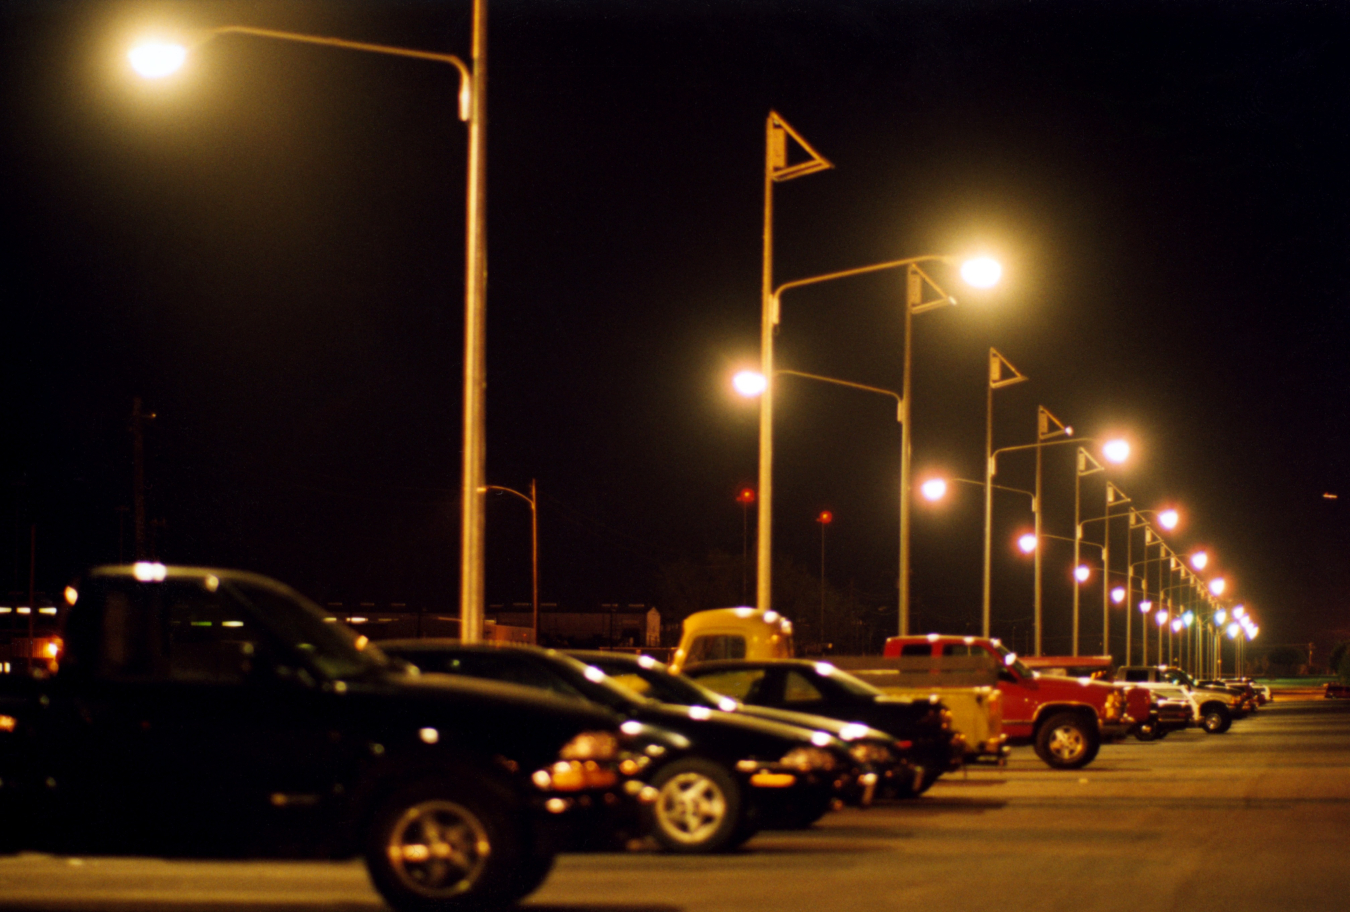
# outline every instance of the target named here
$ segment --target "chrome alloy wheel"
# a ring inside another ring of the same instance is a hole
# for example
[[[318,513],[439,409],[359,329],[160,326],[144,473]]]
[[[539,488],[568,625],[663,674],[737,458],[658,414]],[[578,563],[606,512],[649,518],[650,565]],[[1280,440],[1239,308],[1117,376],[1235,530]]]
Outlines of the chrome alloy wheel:
[[[700,773],[692,770],[679,773],[661,785],[654,811],[658,825],[673,840],[686,845],[695,845],[708,841],[722,826],[728,812],[728,801],[718,784]]]
[[[1063,762],[1070,762],[1082,755],[1087,748],[1087,742],[1081,729],[1077,725],[1064,724],[1056,727],[1052,730],[1046,746],[1049,752],[1057,759]]]
[[[491,851],[491,843],[484,825],[475,814],[461,804],[446,800],[424,800],[407,808],[390,829],[385,847],[391,871],[409,891],[434,899],[453,897],[471,890],[482,873]]]

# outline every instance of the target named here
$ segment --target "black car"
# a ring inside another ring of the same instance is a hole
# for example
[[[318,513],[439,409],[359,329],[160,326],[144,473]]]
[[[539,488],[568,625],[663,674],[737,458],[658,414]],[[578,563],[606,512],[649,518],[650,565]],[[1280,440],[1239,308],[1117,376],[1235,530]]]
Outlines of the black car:
[[[861,724],[813,714],[744,704],[727,696],[716,693],[649,656],[614,652],[569,650],[567,654],[603,671],[615,682],[641,695],[669,704],[709,707],[812,729],[828,731],[848,744],[856,761],[870,765],[877,776],[877,793],[887,797],[911,797],[922,787],[925,769],[911,759],[912,744],[888,733]]]
[[[699,706],[674,706],[643,698],[609,681],[603,672],[557,651],[522,646],[468,645],[451,640],[404,640],[381,643],[384,651],[414,664],[425,673],[443,673],[519,683],[602,705],[631,720],[671,731],[687,740],[686,750],[653,765],[646,780],[659,792],[652,807],[652,836],[666,849],[679,852],[714,852],[738,846],[761,828],[805,825],[827,812],[835,801],[866,785],[870,771],[855,764],[846,744],[827,731],[814,731]]]
[[[604,708],[501,683],[416,676],[344,625],[328,622],[320,608],[279,583],[245,572],[147,564],[93,570],[66,590],[63,652],[54,673],[0,675],[0,851],[220,858],[294,857],[343,859],[363,856],[377,890],[399,911],[507,906],[542,883],[556,854],[593,829],[637,817],[635,796],[647,789],[642,780],[625,778],[624,765],[637,772],[649,747],[663,748],[660,739],[632,743],[636,752],[624,757],[624,744],[645,731]]]
[[[937,699],[912,699],[887,696],[878,689],[824,661],[783,659],[779,660],[721,660],[701,662],[683,669],[684,673],[707,688],[751,706],[771,707],[826,716],[879,729],[910,743],[915,763],[926,770],[917,792],[925,791],[942,773],[960,768],[963,748],[960,738],[951,730],[950,715]]]

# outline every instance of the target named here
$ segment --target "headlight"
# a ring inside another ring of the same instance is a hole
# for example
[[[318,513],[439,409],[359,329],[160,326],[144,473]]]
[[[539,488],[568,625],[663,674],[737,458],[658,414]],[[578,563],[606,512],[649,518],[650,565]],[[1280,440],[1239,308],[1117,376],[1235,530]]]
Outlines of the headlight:
[[[888,764],[894,761],[894,755],[886,745],[871,743],[860,743],[850,746],[849,753],[854,761],[860,764]]]
[[[589,731],[578,734],[562,747],[558,756],[563,761],[583,761],[587,760],[610,761],[617,757],[619,750],[618,740],[612,733],[603,731]]]
[[[832,753],[817,747],[803,747],[795,748],[787,753],[780,761],[782,766],[801,772],[806,772],[818,770],[832,770],[835,766],[835,758]]]

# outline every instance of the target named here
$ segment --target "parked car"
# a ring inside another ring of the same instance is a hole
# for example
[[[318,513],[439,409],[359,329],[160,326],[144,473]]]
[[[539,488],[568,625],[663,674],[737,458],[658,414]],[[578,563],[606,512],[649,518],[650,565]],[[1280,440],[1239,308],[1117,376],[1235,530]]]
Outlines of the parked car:
[[[1221,686],[1202,686],[1181,669],[1169,666],[1123,666],[1116,671],[1115,680],[1150,689],[1162,687],[1179,687],[1193,696],[1192,702],[1196,711],[1195,721],[1208,734],[1220,734],[1227,732],[1231,727],[1233,720],[1246,717],[1248,696],[1242,691]]]
[[[931,634],[920,636],[898,636],[887,639],[884,655],[899,662],[902,671],[918,681],[926,677],[936,684],[948,678],[991,674],[1004,698],[1003,727],[1011,743],[1032,744],[1042,761],[1054,769],[1079,769],[1094,760],[1102,743],[1123,739],[1149,720],[1152,709],[1147,691],[1137,688],[1119,688],[1104,682],[1088,679],[1038,675],[1021,663],[1018,657],[995,639],[969,636]]]
[[[673,706],[644,698],[609,681],[603,672],[557,651],[532,647],[464,644],[451,640],[385,641],[381,648],[427,672],[514,682],[601,705],[628,719],[668,730],[686,739],[682,754],[662,758],[643,774],[658,794],[652,808],[651,835],[667,850],[678,852],[716,852],[737,846],[763,827],[808,825],[828,811],[836,799],[870,803],[876,774],[854,762],[848,745],[826,731],[814,731],[699,706]]]
[[[1197,723],[1199,706],[1194,694],[1190,693],[1179,687],[1162,686],[1150,689],[1152,704],[1152,711],[1148,722],[1138,727],[1135,734],[1138,740],[1145,741],[1160,740],[1175,731],[1183,730]]]
[[[923,792],[931,764],[925,740],[932,737],[915,725],[918,744],[905,734],[887,733],[860,723],[826,716],[744,704],[727,696],[715,693],[649,656],[603,651],[572,651],[567,654],[606,673],[612,681],[641,695],[667,704],[708,707],[816,730],[828,731],[849,745],[850,752],[858,763],[868,765],[877,774],[877,793],[889,797],[911,797]],[[950,747],[946,756],[936,759],[944,768],[951,764]],[[940,716],[936,721],[939,737],[942,733]]]
[[[1324,684],[1324,697],[1328,699],[1345,699],[1350,698],[1350,684],[1334,682],[1328,682]]]
[[[825,662],[796,659],[770,660],[730,660],[701,662],[688,667],[685,673],[706,688],[735,699],[747,705],[806,712],[870,726],[910,742],[925,771],[915,794],[925,792],[943,773],[960,768],[965,744],[951,729],[950,716],[936,698],[917,700],[887,696],[871,685]]]
[[[500,683],[422,678],[387,660],[379,649],[289,588],[261,576],[237,571],[142,564],[94,569],[68,588],[63,652],[55,673],[0,675],[0,852],[213,857],[363,858],[375,887],[396,911],[505,907],[534,890],[547,876],[557,852],[573,845],[580,836],[637,816],[633,797],[646,787],[623,773],[624,721],[607,709]]]

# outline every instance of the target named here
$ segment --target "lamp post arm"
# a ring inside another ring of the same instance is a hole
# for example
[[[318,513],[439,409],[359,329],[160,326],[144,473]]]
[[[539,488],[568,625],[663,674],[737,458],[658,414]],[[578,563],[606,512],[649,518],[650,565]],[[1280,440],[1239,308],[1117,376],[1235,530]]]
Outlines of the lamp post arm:
[[[379,44],[352,41],[344,39],[247,26],[231,25],[212,29],[210,35],[241,34],[287,41],[320,45],[381,54],[427,60],[453,65],[460,73],[460,84],[458,112],[460,120],[468,122],[470,114],[470,101],[472,93],[472,76],[467,65],[457,56],[439,53]]]
[[[772,317],[774,325],[779,322],[779,302],[782,294],[788,290],[839,279],[902,267],[913,266],[923,262],[954,262],[957,258],[943,255],[927,255],[884,262],[785,282],[772,291],[773,312]],[[909,305],[913,313],[939,306],[956,303],[954,298],[946,294],[927,274],[920,271],[920,275],[942,296],[939,300],[925,304]]]
[[[533,510],[535,507],[535,501],[526,495],[516,490],[507,487],[495,485],[485,485],[480,490],[485,493],[489,491],[498,491],[511,494],[525,501]]]
[[[1036,496],[1034,492],[1024,490],[1006,486],[995,484],[991,486],[996,490],[1020,494],[1027,496],[1031,499],[1034,511],[1035,506]],[[970,479],[958,478],[945,479],[954,483],[964,483],[984,488],[984,482]]]
[[[1075,539],[1063,536],[1054,535],[1047,533],[1042,533],[1041,537],[1070,543],[1074,543]],[[1078,540],[1079,545],[1087,545],[1102,550],[1103,546],[1101,543],[1083,540]]]
[[[815,380],[820,382],[852,388],[889,396],[895,399],[897,404],[897,421],[903,421],[903,399],[901,395],[893,391],[863,384],[789,369],[776,369],[774,374],[783,374]]]

